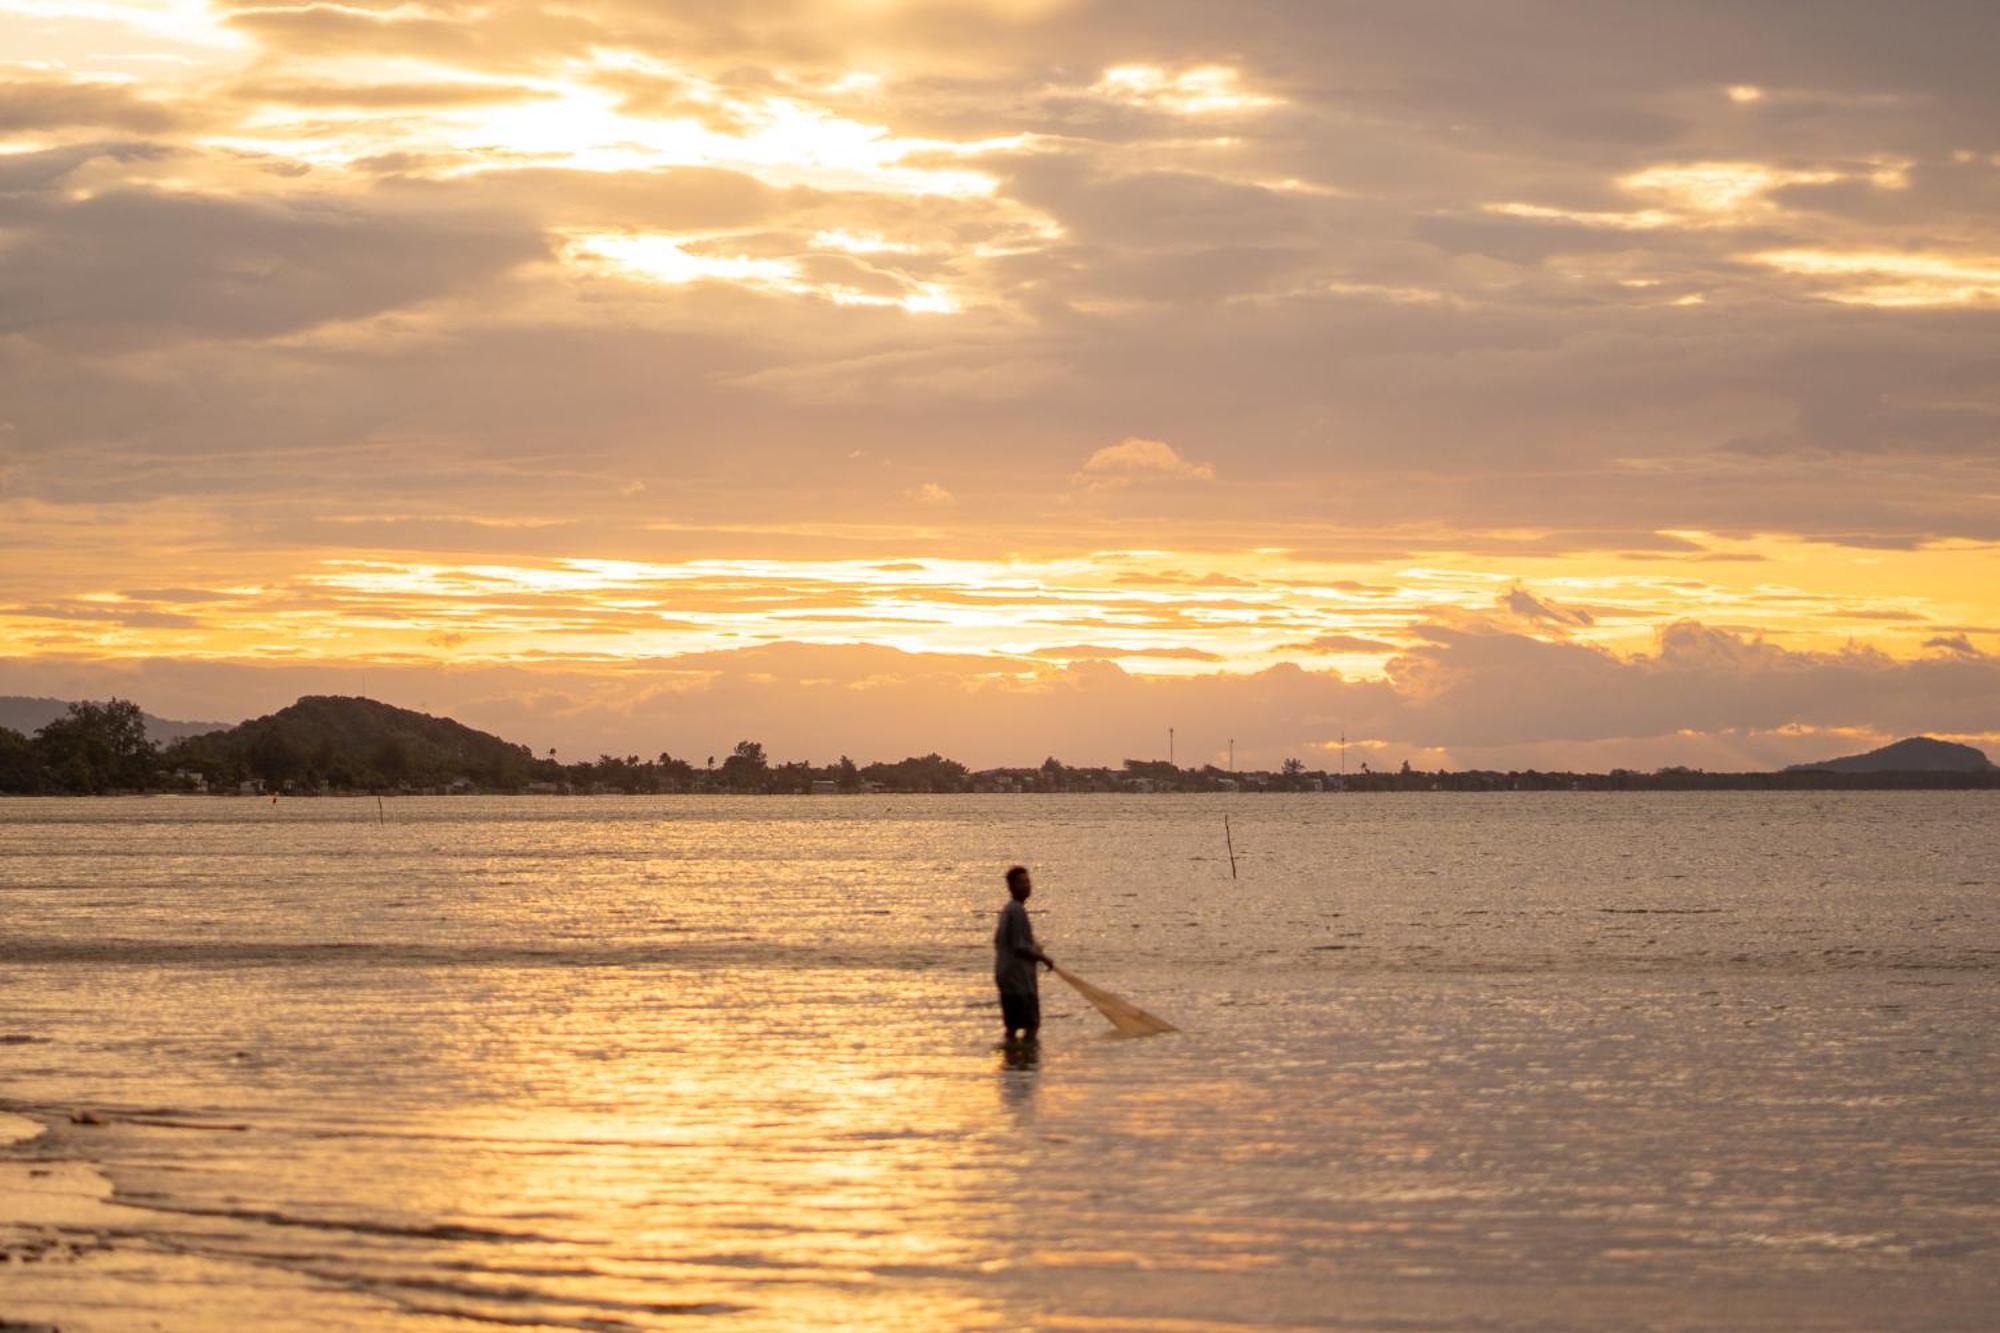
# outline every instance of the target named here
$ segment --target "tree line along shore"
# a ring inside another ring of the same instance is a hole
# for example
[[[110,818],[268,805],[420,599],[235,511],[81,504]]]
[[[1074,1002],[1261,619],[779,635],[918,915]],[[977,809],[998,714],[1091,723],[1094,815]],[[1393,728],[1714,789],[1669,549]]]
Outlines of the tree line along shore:
[[[1013,792],[1413,792],[1968,789],[2000,790],[2000,773],[1978,751],[1927,740],[1923,744],[1973,755],[1959,768],[1849,770],[1815,767],[1769,772],[1709,772],[1677,767],[1646,772],[1424,771],[1405,765],[1394,771],[1329,772],[1290,758],[1276,771],[1231,771],[1211,765],[1181,767],[1166,761],[1129,759],[1119,767],[1067,765],[1052,757],[1035,767],[974,770],[936,753],[861,766],[845,756],[828,765],[770,761],[760,743],[746,739],[718,758],[611,756],[567,762],[456,722],[362,698],[311,695],[269,716],[161,745],[148,738],[144,712],[126,700],[76,703],[30,736],[0,726],[0,794],[77,795],[164,793],[332,795],[349,794],[823,794]]]

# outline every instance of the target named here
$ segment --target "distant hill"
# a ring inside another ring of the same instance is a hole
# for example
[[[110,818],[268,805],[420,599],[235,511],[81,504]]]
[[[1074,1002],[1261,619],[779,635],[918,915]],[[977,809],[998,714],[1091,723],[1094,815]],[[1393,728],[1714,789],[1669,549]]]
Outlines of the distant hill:
[[[1986,754],[1975,747],[1923,737],[1912,737],[1866,753],[1809,764],[1795,765],[1785,771],[1793,772],[1816,771],[1840,773],[1947,772],[1985,773],[1996,771]]]
[[[52,698],[17,696],[0,696],[0,726],[29,736],[67,712],[70,702]],[[196,735],[225,729],[231,724],[220,722],[176,721],[144,714],[147,737],[156,743],[165,744]]]
[[[528,748],[445,719],[354,696],[305,696],[287,708],[223,731],[181,741],[167,748],[162,761],[168,768],[198,771],[213,784],[230,785],[251,779],[274,787],[368,789],[449,785],[460,778],[486,789],[518,789],[529,780],[535,760]]]

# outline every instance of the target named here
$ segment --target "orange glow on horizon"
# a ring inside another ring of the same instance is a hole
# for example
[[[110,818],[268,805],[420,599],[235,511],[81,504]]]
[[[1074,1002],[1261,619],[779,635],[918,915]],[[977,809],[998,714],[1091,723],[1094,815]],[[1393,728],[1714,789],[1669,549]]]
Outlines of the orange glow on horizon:
[[[914,652],[990,656],[997,671],[1033,673],[1059,663],[1101,657],[1138,674],[1182,675],[1258,671],[1286,661],[1371,679],[1428,624],[1461,625],[1640,652],[1663,626],[1685,619],[1754,631],[1794,647],[1830,651],[1860,640],[1911,657],[1944,626],[2000,622],[1991,547],[1868,552],[1788,539],[1724,540],[1705,534],[1674,534],[1701,544],[1689,558],[1601,554],[1584,573],[1570,555],[1482,559],[1436,551],[1419,562],[1322,562],[1275,552],[1108,551],[1038,559],[976,560],[929,557],[859,560],[696,559],[664,562],[577,557],[527,563],[515,557],[457,564],[359,555],[311,560],[279,578],[180,590],[177,602],[106,589],[81,590],[62,603],[7,608],[0,621],[22,640],[93,655],[240,658],[312,656],[345,661],[639,660],[732,650],[761,643],[876,644]]]

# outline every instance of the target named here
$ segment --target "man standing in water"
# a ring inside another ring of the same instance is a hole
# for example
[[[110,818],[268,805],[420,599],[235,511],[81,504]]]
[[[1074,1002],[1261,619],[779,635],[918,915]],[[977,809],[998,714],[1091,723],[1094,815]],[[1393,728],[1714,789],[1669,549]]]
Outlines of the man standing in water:
[[[996,953],[995,974],[1008,1042],[1014,1042],[1018,1035],[1032,1041],[1037,1037],[1040,1019],[1036,962],[1052,970],[1056,964],[1036,944],[1025,903],[1033,891],[1028,868],[1016,864],[1005,873],[1011,900],[1000,912],[994,939]]]

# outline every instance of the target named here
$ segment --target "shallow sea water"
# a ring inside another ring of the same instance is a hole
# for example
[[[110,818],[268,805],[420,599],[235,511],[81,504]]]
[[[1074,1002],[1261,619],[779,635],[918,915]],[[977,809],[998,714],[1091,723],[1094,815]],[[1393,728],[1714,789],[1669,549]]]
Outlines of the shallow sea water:
[[[0,1318],[85,1330],[778,1327],[1972,1329],[2000,1324],[2000,803],[1990,793],[1715,794],[1446,796],[397,799],[288,801],[176,799],[0,801],[0,1107],[23,1116],[0,1172]],[[1038,1055],[999,1050],[988,941],[1012,860],[1036,868],[1036,929],[1064,965],[1182,1025],[1183,1034],[1126,1041],[1052,978]],[[1223,856],[1222,815],[1233,825],[1241,878]]]

